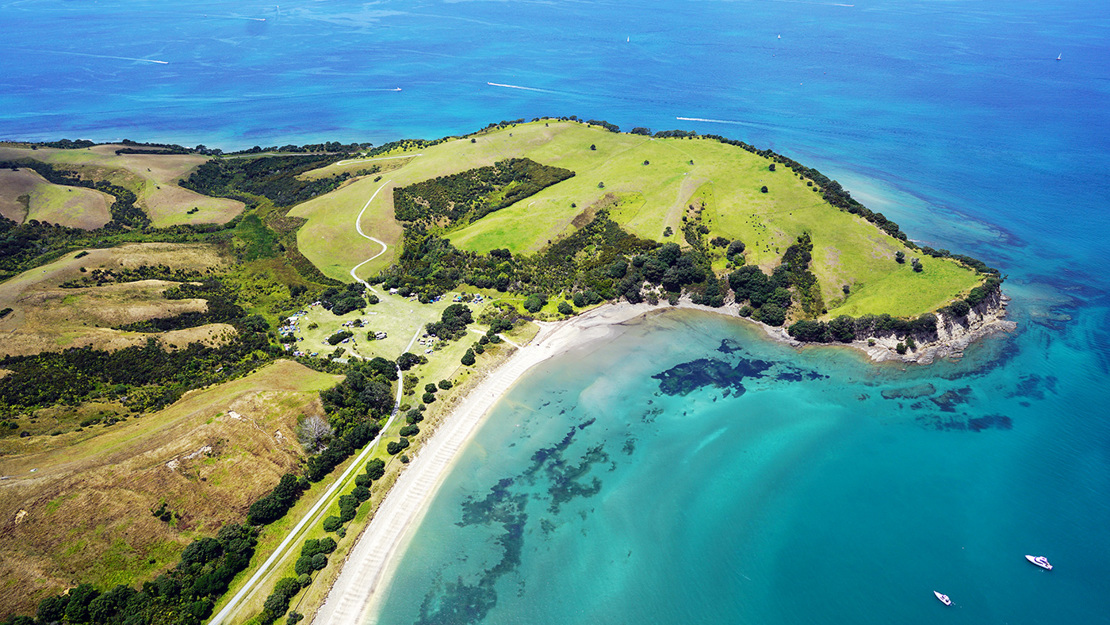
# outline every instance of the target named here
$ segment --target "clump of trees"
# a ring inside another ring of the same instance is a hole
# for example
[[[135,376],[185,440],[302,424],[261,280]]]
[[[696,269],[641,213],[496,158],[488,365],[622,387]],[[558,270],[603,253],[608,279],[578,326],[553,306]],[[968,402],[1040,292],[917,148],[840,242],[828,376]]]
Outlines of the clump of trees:
[[[446,341],[458,339],[465,335],[467,326],[474,321],[471,309],[464,304],[454,303],[445,308],[441,315],[440,321],[427,324],[426,329],[428,333]]]
[[[887,314],[879,315],[865,315],[858,317],[843,315],[827,322],[812,320],[800,320],[791,325],[787,331],[793,337],[801,341],[822,343],[837,342],[845,343],[872,337],[892,336],[897,338],[916,337],[926,341],[935,340],[937,336],[937,317],[930,312],[911,320],[895,318]]]
[[[398,379],[397,369],[393,362],[380,358],[375,358],[369,361],[353,362],[348,365],[346,378],[334,387],[320,392],[320,396],[330,424],[337,434],[343,435],[356,426],[361,424],[376,423],[379,418],[389,415],[394,405],[392,383]]]
[[[353,332],[346,330],[341,330],[329,336],[326,340],[329,344],[334,346],[338,344],[344,340],[349,338],[353,336]]]
[[[788,248],[780,265],[768,276],[756,266],[743,266],[730,274],[728,280],[737,303],[747,302],[748,314],[754,318],[770,325],[782,326],[795,299],[805,314],[820,315],[824,306],[816,276],[808,269],[812,259],[812,243],[807,233],[798,237],[797,241]]]
[[[348,172],[313,180],[300,178],[301,174],[330,164],[344,158],[344,153],[286,156],[263,156],[255,158],[213,159],[201,165],[186,179],[177,182],[181,186],[209,196],[234,198],[249,204],[254,204],[253,196],[265,197],[279,207],[292,206],[336,189],[351,176]]]
[[[367,304],[364,294],[365,286],[361,283],[355,282],[341,287],[330,287],[324,290],[319,297],[320,305],[339,317],[352,311],[364,308]]]

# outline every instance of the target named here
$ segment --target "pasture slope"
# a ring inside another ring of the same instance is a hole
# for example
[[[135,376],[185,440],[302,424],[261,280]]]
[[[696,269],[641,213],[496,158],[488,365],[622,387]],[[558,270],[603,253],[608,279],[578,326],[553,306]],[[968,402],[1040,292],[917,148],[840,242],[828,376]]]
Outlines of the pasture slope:
[[[922,255],[863,219],[830,206],[816,189],[782,164],[770,171],[771,160],[737,147],[702,138],[657,138],[609,131],[582,123],[544,120],[494,129],[427,147],[391,153],[400,165],[388,173],[392,182],[369,206],[361,221],[363,229],[386,242],[390,251],[362,268],[361,277],[372,275],[394,261],[400,252],[402,228],[393,216],[392,188],[488,165],[510,157],[528,157],[542,164],[572,169],[577,175],[447,235],[458,248],[484,253],[495,248],[507,248],[515,254],[535,252],[574,230],[573,220],[592,206],[609,203],[611,217],[632,233],[659,241],[675,241],[686,247],[682,232],[684,218],[697,219],[710,230],[706,238],[740,239],[747,244],[747,260],[770,272],[796,237],[809,231],[814,245],[814,266],[830,316],[889,313],[909,317],[933,310],[982,282],[980,276],[951,259],[924,258],[927,271],[915,274],[908,263],[895,263],[895,253],[902,250],[908,258]],[[299,249],[328,276],[349,282],[347,269],[371,255],[370,243],[358,235],[352,224],[379,183],[367,176],[335,192],[295,207],[291,214],[308,219],[298,236]],[[718,247],[713,267],[723,273],[724,257]],[[849,286],[850,297],[845,298],[843,286]]]
[[[0,214],[18,224],[33,220],[89,230],[98,228],[111,221],[110,206],[115,201],[114,197],[98,190],[54,184],[48,181],[32,169],[21,168],[14,171],[10,169],[0,170]]]
[[[112,144],[98,145],[83,149],[61,149],[41,147],[34,150],[9,144],[0,144],[0,161],[26,158],[46,162],[59,168],[77,171],[89,179],[104,179],[131,190],[137,197],[136,205],[147,213],[154,227],[165,227],[182,224],[225,223],[240,213],[244,207],[242,203],[231,199],[209,197],[178,186],[177,181],[188,176],[194,169],[211,158],[200,154],[115,154],[116,150],[127,146]],[[0,186],[1,202],[10,199]]]
[[[206,310],[206,302],[196,299],[166,300],[161,293],[175,283],[152,280],[76,288],[61,288],[62,283],[89,275],[94,269],[117,269],[164,265],[170,268],[202,271],[227,267],[227,262],[219,255],[215,246],[202,244],[136,243],[113,248],[90,250],[82,257],[72,254],[44,266],[27,271],[0,284],[0,308],[12,308],[14,312],[0,320],[0,355],[26,355],[84,346],[112,350],[142,344],[152,335],[168,345],[181,346],[191,341],[201,341],[212,345],[223,333],[236,331],[228,324],[214,324],[164,333],[145,333],[117,330],[112,326]]]
[[[183,547],[195,538],[214,535],[222,524],[242,522],[251,503],[271,489],[285,472],[294,470],[304,455],[293,430],[302,414],[322,413],[318,392],[335,384],[342,377],[315,372],[291,361],[278,361],[242,378],[187,394],[179,401],[160,412],[110,423],[100,423],[58,436],[7,440],[22,449],[10,449],[0,459],[0,514],[5,520],[0,547],[0,604],[4,613],[33,614],[39,600],[46,594],[60,592],[77,580],[106,588],[121,583],[133,584],[149,580],[177,561]],[[170,520],[158,519],[152,514],[165,502]]]

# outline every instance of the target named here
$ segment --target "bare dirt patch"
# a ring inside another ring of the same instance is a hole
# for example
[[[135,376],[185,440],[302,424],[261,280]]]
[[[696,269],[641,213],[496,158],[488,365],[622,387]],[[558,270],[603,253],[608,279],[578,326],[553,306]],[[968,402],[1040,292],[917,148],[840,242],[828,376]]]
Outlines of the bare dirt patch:
[[[281,360],[245,378],[189,394],[164,411],[107,425],[99,424],[60,436],[13,440],[8,445],[38,439],[0,459],[0,496],[0,618],[9,613],[30,614],[45,594],[58,592],[80,581],[104,586],[150,580],[175,561],[183,547],[195,537],[214,534],[224,523],[243,522],[248,505],[275,485],[282,474],[295,468],[303,455],[292,434],[299,416],[322,412],[317,393],[341,378],[314,372],[296,363]],[[164,502],[170,514],[168,522],[151,514]]]

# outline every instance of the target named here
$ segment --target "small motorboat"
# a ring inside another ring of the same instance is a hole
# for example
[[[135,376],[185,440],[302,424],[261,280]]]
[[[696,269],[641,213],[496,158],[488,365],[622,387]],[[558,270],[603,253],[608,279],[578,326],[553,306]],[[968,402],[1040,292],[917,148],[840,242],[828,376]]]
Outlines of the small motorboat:
[[[1046,570],[1052,570],[1053,566],[1049,562],[1045,556],[1039,556],[1025,555],[1025,558],[1031,563],[1037,566]]]
[[[952,606],[952,601],[948,596],[937,591],[934,591],[934,594],[938,600],[947,606]]]

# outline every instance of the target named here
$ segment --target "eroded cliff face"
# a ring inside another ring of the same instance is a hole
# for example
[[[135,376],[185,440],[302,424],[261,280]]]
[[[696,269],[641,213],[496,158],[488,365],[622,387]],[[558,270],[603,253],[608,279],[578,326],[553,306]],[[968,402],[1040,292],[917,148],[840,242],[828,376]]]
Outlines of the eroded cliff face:
[[[928,337],[924,340],[918,336],[914,337],[917,349],[907,350],[905,354],[898,354],[896,350],[897,344],[904,341],[894,336],[872,337],[850,343],[867,353],[872,360],[914,362],[921,364],[929,364],[940,358],[960,358],[968,345],[983,337],[996,332],[1010,332],[1016,328],[1016,323],[1005,319],[1008,298],[997,290],[977,305],[962,319],[949,318],[937,312],[937,337]]]

